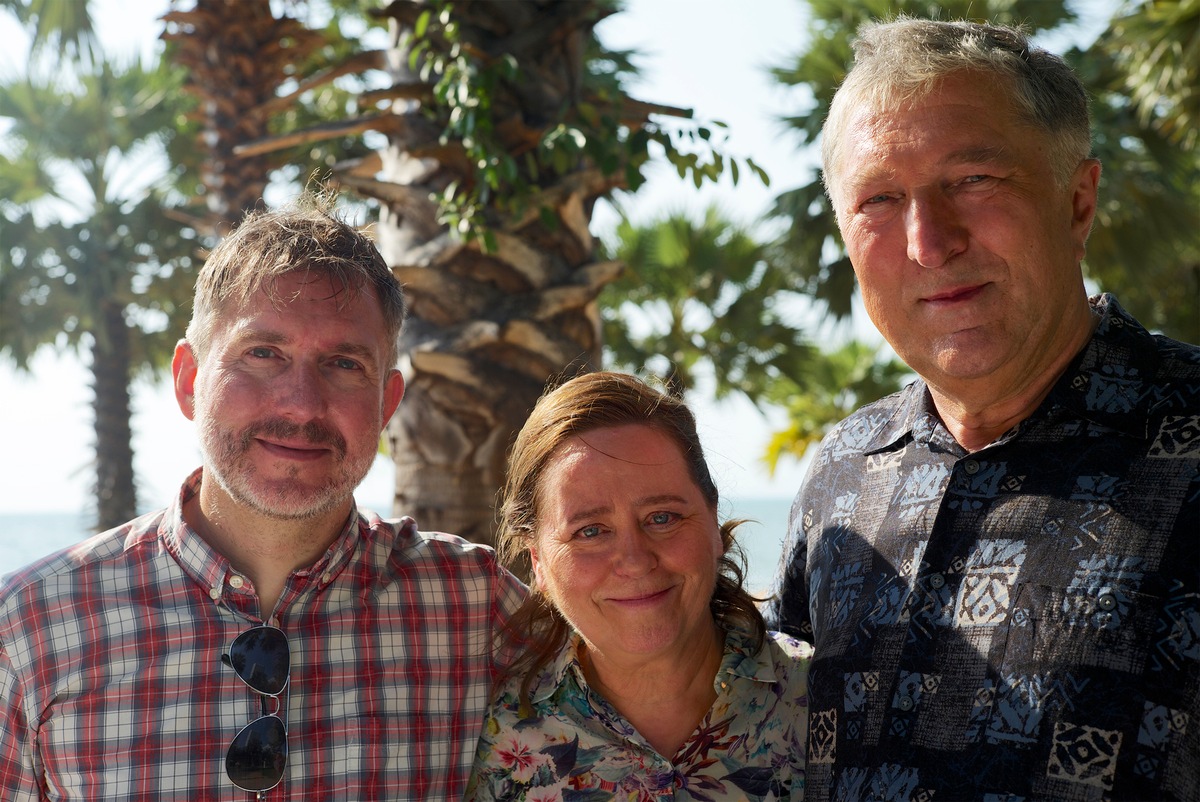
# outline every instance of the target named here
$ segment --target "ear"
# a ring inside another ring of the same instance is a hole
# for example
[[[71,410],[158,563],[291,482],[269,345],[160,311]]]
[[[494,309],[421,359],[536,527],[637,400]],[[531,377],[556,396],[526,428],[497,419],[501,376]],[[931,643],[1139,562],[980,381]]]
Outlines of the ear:
[[[1075,261],[1082,261],[1086,252],[1086,244],[1096,213],[1098,201],[1098,184],[1101,173],[1101,162],[1096,159],[1085,159],[1079,166],[1072,178],[1071,189],[1072,216],[1071,221],[1072,242],[1075,249]]]
[[[180,340],[176,345],[172,361],[173,386],[178,405],[187,419],[194,420],[194,389],[197,372],[196,358],[190,344],[185,340]]]
[[[383,396],[382,421],[385,427],[397,408],[404,394],[405,384],[402,374],[399,370],[391,369],[385,379]]]

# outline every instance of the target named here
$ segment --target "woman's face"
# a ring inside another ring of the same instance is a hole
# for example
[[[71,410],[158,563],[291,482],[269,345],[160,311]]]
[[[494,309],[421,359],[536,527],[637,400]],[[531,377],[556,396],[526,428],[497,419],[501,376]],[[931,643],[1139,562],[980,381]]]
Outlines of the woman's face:
[[[565,441],[551,457],[541,481],[537,531],[531,551],[534,581],[586,642],[593,659],[626,664],[672,656],[711,640],[714,625],[710,607],[723,548],[716,516],[692,478],[678,445],[662,431],[647,425],[635,424],[596,429]]]

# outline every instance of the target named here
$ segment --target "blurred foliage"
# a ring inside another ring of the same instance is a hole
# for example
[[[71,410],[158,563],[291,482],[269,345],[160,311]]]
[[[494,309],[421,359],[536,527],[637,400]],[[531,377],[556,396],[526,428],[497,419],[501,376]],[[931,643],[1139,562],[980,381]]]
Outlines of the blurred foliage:
[[[166,363],[179,330],[167,322],[187,312],[181,300],[190,298],[191,232],[172,219],[168,211],[178,199],[170,189],[171,170],[162,153],[177,131],[179,74],[167,69],[134,64],[124,68],[102,60],[74,73],[40,70],[0,83],[0,121],[8,126],[0,153],[0,350],[23,368],[39,345],[79,348],[88,344],[87,334],[95,335],[97,310],[101,302],[119,301],[128,308],[129,325],[143,330],[137,340],[136,365],[148,370]]]
[[[910,372],[906,366],[859,342],[850,342],[831,352],[809,343],[800,322],[805,304],[794,290],[792,276],[772,261],[773,250],[756,239],[751,231],[722,217],[715,208],[709,208],[699,223],[680,212],[641,227],[622,220],[607,254],[627,264],[627,272],[601,296],[607,358],[614,367],[638,374],[658,376],[677,396],[695,388],[701,376],[713,376],[717,399],[739,392],[759,407],[773,403],[785,410],[790,421],[784,431],[773,434],[763,460],[773,472],[780,458],[798,458],[833,425],[861,405],[898,390]]]
[[[718,398],[739,391],[755,402],[772,382],[784,376],[801,383],[805,365],[815,350],[808,344],[794,314],[787,315],[788,279],[767,259],[767,251],[748,230],[722,217],[715,208],[709,208],[699,224],[680,212],[645,226],[635,226],[625,219],[618,226],[607,256],[625,263],[626,271],[600,295],[608,360],[621,370],[658,375],[678,396],[695,387],[699,375],[712,373]]]

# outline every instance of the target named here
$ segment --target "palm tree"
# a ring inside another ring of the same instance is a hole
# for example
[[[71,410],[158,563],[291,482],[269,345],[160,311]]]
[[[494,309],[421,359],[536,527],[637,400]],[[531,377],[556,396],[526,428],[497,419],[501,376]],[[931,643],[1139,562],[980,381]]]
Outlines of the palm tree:
[[[288,16],[276,17],[268,0],[197,0],[185,10],[172,0],[172,9],[163,17],[165,28],[162,38],[170,43],[166,58],[186,71],[184,89],[197,99],[191,115],[199,130],[195,141],[189,144],[197,153],[189,159],[181,149],[172,153],[173,159],[191,161],[199,170],[198,196],[203,199],[205,211],[195,213],[198,227],[207,234],[218,234],[237,224],[244,213],[260,203],[273,170],[285,162],[279,155],[238,152],[239,146],[271,136],[273,119],[289,105],[280,101],[281,88],[323,42],[321,35]]]
[[[1087,270],[1103,289],[1112,289],[1141,320],[1187,342],[1200,342],[1200,188],[1200,152],[1197,148],[1200,104],[1200,2],[1157,1],[1126,3],[1096,47],[1075,50],[1068,54],[1095,93],[1095,151],[1103,163],[1101,202],[1088,249]]]
[[[771,404],[784,410],[790,422],[765,445],[763,459],[772,471],[783,457],[798,459],[835,424],[857,408],[899,389],[901,379],[911,373],[906,366],[855,340],[830,351],[810,344],[796,321],[806,316],[807,300],[794,291],[794,278],[779,265],[775,249],[758,241],[750,230],[725,219],[712,207],[698,224],[681,212],[640,227],[621,221],[610,254],[630,269],[601,296],[606,352],[616,368],[633,372],[657,374],[677,395],[694,388],[698,374],[712,375],[718,399],[736,391],[756,405]]]
[[[0,85],[0,118],[9,124],[0,167],[0,351],[24,369],[35,351],[44,346],[88,352],[93,377],[97,522],[99,529],[115,525],[137,515],[130,432],[129,385],[135,372],[164,362],[173,344],[169,322],[177,316],[182,288],[190,282],[179,226],[166,217],[162,188],[139,182],[132,164],[162,176],[161,148],[173,130],[175,89],[168,75],[136,64],[123,69],[100,59],[90,71],[53,78],[39,77],[39,71]]]
[[[60,57],[75,58],[82,62],[89,62],[99,51],[93,22],[86,2],[62,2],[58,0],[0,0],[0,9],[10,12],[23,27],[30,31],[32,37],[31,48],[34,54],[56,47]]]
[[[605,348],[614,367],[636,373],[657,375],[678,395],[695,388],[698,375],[713,375],[718,399],[736,391],[756,402],[770,384],[786,376],[795,384],[803,383],[804,368],[817,354],[796,322],[800,314],[788,310],[789,279],[770,259],[769,251],[749,230],[726,219],[711,206],[697,223],[684,213],[675,213],[641,227],[624,220],[617,227],[610,255],[629,269],[601,295],[601,307],[605,325]]]

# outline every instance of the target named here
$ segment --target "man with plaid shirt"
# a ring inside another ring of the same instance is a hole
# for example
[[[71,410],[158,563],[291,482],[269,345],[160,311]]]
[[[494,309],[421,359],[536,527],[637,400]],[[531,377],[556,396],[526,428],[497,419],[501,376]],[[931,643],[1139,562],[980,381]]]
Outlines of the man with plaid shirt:
[[[403,292],[371,242],[357,231],[313,205],[251,215],[212,252],[198,280],[193,318],[173,360],[174,389],[182,412],[197,424],[204,461],[170,506],[40,561],[0,581],[0,798],[6,800],[257,799],[332,800],[459,799],[465,787],[496,668],[509,658],[502,630],[526,591],[488,549],[449,535],[421,533],[411,519],[387,521],[357,508],[351,495],[373,462],[380,433],[403,395],[403,379],[395,367],[404,308]]]

